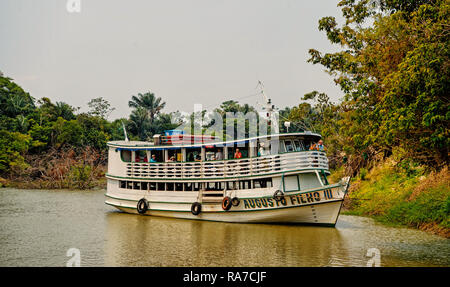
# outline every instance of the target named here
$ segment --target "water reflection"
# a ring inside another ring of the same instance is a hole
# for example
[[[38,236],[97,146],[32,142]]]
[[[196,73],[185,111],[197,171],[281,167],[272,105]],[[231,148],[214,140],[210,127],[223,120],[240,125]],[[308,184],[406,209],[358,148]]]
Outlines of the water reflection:
[[[336,228],[287,225],[241,224],[208,222],[130,215],[118,212],[109,212],[106,217],[106,229],[107,235],[105,264],[109,266],[123,265],[140,266],[319,266],[330,265],[330,258],[344,258],[348,257],[345,249],[340,248],[342,244],[341,232]]]

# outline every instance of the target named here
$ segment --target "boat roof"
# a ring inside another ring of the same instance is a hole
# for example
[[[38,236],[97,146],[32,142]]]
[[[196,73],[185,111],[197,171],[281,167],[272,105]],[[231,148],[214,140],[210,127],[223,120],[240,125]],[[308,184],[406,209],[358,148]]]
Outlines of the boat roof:
[[[119,141],[111,141],[106,144],[110,147],[113,147],[129,149],[167,149],[190,148],[196,148],[206,146],[232,146],[235,144],[239,144],[260,139],[270,139],[276,137],[303,137],[305,136],[314,138],[318,141],[322,136],[319,134],[310,132],[309,130],[304,132],[283,133],[279,134],[272,134],[254,137],[249,138],[232,140],[228,141],[219,141],[200,143],[185,144],[163,145],[156,145],[152,142],[144,141],[127,141],[123,140]]]

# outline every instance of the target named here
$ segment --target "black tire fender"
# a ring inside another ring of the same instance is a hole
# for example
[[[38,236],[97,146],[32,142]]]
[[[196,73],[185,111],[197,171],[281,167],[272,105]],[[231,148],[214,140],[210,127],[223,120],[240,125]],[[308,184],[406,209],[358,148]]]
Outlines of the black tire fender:
[[[234,206],[238,206],[240,203],[240,199],[237,197],[233,197],[231,200],[232,205]]]
[[[278,191],[275,191],[273,198],[277,201],[281,201],[284,197],[284,193],[280,190],[276,190]]]
[[[148,203],[146,199],[144,198],[143,198],[139,200],[137,204],[137,210],[139,214],[145,214],[147,212],[148,208]]]
[[[197,215],[201,213],[201,204],[198,202],[194,202],[191,206],[191,212],[193,215]]]
[[[232,201],[230,197],[228,196],[227,196],[223,198],[222,203],[222,209],[226,211],[227,211],[231,208],[232,204]]]

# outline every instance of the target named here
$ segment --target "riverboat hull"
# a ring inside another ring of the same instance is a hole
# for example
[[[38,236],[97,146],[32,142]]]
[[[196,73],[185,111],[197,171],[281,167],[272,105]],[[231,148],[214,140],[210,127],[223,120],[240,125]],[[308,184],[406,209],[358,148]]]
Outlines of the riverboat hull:
[[[221,202],[217,203],[206,202],[202,203],[202,211],[195,216],[191,210],[192,204],[198,200],[198,192],[182,192],[169,194],[165,192],[151,192],[128,194],[118,193],[108,190],[106,203],[128,213],[139,214],[137,206],[140,199],[145,198],[148,204],[148,209],[142,214],[146,215],[198,220],[243,223],[274,223],[297,224],[313,224],[331,226],[336,224],[349,183],[344,184],[327,185],[317,189],[285,193],[282,198],[277,200],[273,198],[274,190],[255,192],[247,192],[243,191],[228,195],[239,198],[239,204],[230,208],[229,210],[224,210]]]

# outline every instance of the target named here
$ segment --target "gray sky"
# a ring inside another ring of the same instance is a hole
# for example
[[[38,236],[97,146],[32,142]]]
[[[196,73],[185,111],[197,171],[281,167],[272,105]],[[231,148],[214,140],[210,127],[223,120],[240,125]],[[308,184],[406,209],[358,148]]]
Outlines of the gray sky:
[[[343,94],[322,67],[305,62],[309,59],[308,49],[313,48],[323,51],[334,51],[338,48],[331,46],[323,32],[318,31],[318,20],[325,16],[340,16],[340,10],[336,5],[338,1],[284,0],[153,0],[81,0],[81,13],[69,13],[66,8],[67,0],[0,0],[0,70],[7,76],[12,78],[35,98],[48,97],[54,102],[63,101],[87,111],[87,103],[92,98],[105,97],[116,109],[109,118],[128,117],[130,110],[127,104],[132,95],[151,91],[168,103],[164,111],[192,111],[195,102],[213,108],[226,100],[242,98],[254,94],[258,79],[264,83],[266,92],[278,108],[297,105],[304,94],[314,90],[325,92],[336,102]],[[256,106],[263,99],[253,96],[238,101]]]

